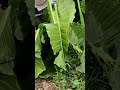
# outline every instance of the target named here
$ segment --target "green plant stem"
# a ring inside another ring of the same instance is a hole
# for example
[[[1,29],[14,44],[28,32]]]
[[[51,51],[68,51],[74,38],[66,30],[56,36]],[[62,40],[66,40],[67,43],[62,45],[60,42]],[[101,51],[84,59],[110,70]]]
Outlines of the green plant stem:
[[[55,22],[55,20],[53,11],[51,3],[51,0],[47,0],[48,6],[48,11],[50,15],[51,13],[51,19],[54,24]]]
[[[82,13],[80,5],[80,1],[78,0],[77,0],[78,8],[79,9],[80,21],[82,26],[85,27],[83,14]]]

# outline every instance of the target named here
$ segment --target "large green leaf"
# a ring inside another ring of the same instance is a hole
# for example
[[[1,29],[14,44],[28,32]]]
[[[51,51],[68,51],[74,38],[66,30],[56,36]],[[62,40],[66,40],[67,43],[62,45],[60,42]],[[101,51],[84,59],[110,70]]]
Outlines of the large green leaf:
[[[41,58],[35,58],[35,77],[36,79],[39,75],[40,74],[44,71],[46,70],[46,69],[43,62]]]
[[[74,1],[70,0],[57,0],[55,6],[55,10],[53,11],[51,7],[50,0],[48,0],[48,5],[49,3],[48,7],[50,12],[50,17],[52,18],[52,22],[54,23],[46,24],[45,25],[45,26],[47,30],[48,35],[50,38],[50,42],[55,55],[58,53],[59,55],[56,57],[55,64],[64,69],[65,69],[65,62],[64,58],[62,58],[59,57],[62,55],[62,57],[64,57],[65,53],[68,51],[68,47],[69,43],[68,41],[67,32],[69,28],[69,24],[73,21],[75,12],[76,10],[75,11],[75,6]],[[61,66],[58,61],[64,62],[63,63],[63,65]]]
[[[59,53],[59,54],[56,58],[54,62],[54,64],[55,64],[61,68],[64,68],[62,69],[66,70],[64,58],[65,58],[64,55],[63,51],[62,49]]]
[[[67,33],[63,28],[61,32],[59,29],[59,26],[56,24],[46,24],[47,31],[48,35],[50,38],[50,42],[52,46],[52,48],[54,52],[55,56],[57,52],[58,53],[61,49],[62,50],[63,48],[64,52],[67,52],[67,48],[69,44],[68,42]]]
[[[46,70],[45,66],[40,55],[42,47],[41,49],[41,40],[42,30],[39,29],[35,31],[35,77],[36,79],[39,75],[40,74],[44,71]]]

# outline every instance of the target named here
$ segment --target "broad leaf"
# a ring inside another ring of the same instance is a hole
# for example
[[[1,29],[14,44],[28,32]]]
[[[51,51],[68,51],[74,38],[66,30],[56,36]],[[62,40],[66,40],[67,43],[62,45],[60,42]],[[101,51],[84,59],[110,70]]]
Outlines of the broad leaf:
[[[73,1],[71,0],[57,0],[55,5],[55,9],[54,12],[51,8],[51,4],[49,2],[51,1],[48,0],[48,4],[49,4],[48,9],[51,9],[49,10],[50,12],[50,17],[52,18],[52,22],[54,23],[46,24],[45,25],[45,26],[47,30],[48,35],[50,38],[50,42],[55,55],[58,53],[60,54],[56,57],[55,64],[60,66],[61,68],[65,69],[65,63],[64,56],[67,51],[68,51],[68,47],[69,43],[68,41],[67,32],[69,28],[69,24],[73,21],[75,12],[75,5]],[[62,55],[61,59],[62,57],[61,61],[63,64],[62,66],[58,64],[60,62],[60,58],[61,54]]]
[[[41,51],[41,40],[42,30],[39,29],[35,31],[35,77],[36,79],[39,75],[40,74],[44,71],[46,70],[45,66],[40,55]]]
[[[59,67],[64,69],[65,70],[66,70],[65,63],[64,58],[65,60],[64,54],[62,49],[59,53],[59,54],[56,58],[54,62],[54,64],[55,64]]]
[[[46,69],[43,62],[41,58],[35,58],[35,77],[36,79],[39,75],[40,74],[44,71],[46,70]]]

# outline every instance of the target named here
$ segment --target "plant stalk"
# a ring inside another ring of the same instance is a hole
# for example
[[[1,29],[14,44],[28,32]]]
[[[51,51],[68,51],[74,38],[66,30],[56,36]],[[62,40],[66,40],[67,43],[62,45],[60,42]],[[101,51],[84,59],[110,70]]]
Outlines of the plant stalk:
[[[50,18],[54,24],[55,22],[55,20],[53,11],[51,3],[51,0],[47,0],[48,6],[48,11],[50,15],[51,13],[51,18]]]
[[[80,5],[80,1],[78,0],[77,0],[78,8],[79,9],[80,21],[82,26],[85,27],[83,14],[82,13]]]

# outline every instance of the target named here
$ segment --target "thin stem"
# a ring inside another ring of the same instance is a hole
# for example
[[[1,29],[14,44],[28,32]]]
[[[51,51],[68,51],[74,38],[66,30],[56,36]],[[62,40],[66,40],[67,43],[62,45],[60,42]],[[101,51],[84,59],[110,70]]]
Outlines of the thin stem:
[[[51,19],[54,24],[55,22],[55,20],[53,11],[51,3],[51,0],[47,0],[48,6],[48,11],[51,16]]]
[[[81,24],[84,28],[85,27],[83,15],[81,9],[80,5],[80,1],[78,0],[77,1],[79,12]]]

